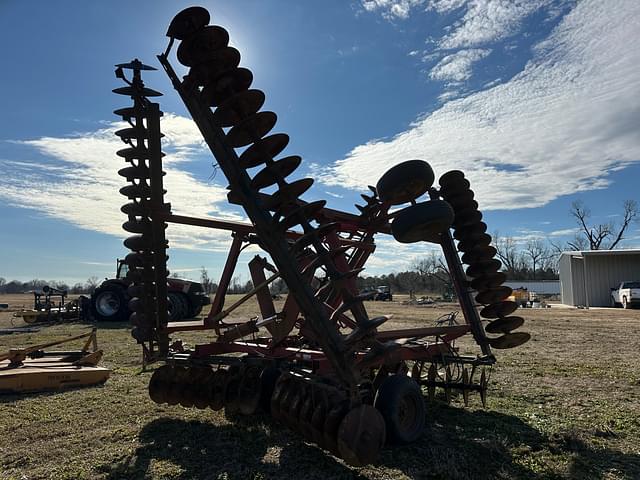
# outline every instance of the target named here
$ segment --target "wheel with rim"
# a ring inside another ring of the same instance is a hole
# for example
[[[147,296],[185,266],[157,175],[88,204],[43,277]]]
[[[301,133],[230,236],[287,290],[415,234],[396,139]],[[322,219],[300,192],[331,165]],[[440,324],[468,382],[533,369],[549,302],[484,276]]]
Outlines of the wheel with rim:
[[[97,288],[91,297],[91,308],[93,316],[99,321],[127,321],[129,316],[130,312],[127,306],[129,299],[124,286],[116,283],[106,283]]]
[[[410,160],[401,163],[391,168],[381,177],[376,186],[376,190],[380,199],[393,205],[396,205],[409,202],[423,195],[433,184],[435,178],[434,173],[430,165],[426,162],[422,160]]]
[[[628,301],[626,296],[623,296],[622,301],[622,306],[624,309],[628,309],[629,307]]]
[[[402,444],[410,443],[418,439],[422,433],[425,423],[425,409],[423,397],[418,383],[406,375],[393,375],[386,378],[382,383],[375,396],[374,405],[381,413],[385,421],[387,438],[389,443]]]
[[[402,243],[413,243],[421,241],[427,241],[435,243],[440,243],[440,234],[449,229],[454,219],[454,212],[452,208],[446,201],[440,200],[433,200],[412,205],[398,212],[391,225],[392,234],[396,240]]]
[[[187,316],[188,310],[188,305],[187,301],[182,294],[175,292],[168,292],[169,308],[169,313],[170,321],[179,321],[183,319]]]

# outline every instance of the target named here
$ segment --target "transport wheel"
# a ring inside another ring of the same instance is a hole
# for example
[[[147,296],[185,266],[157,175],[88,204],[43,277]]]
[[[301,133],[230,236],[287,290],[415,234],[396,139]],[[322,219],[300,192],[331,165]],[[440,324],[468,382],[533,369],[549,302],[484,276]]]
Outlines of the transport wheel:
[[[389,443],[400,444],[410,443],[418,439],[422,433],[425,423],[425,408],[422,394],[419,386],[416,381],[404,375],[393,375],[386,378],[382,383],[375,396],[374,405],[380,412],[385,420],[387,439]]]
[[[186,300],[182,294],[174,292],[168,292],[169,308],[169,313],[170,321],[174,322],[179,321],[183,319],[187,316],[188,310],[188,305]]]
[[[430,165],[426,162],[422,160],[410,160],[401,163],[391,168],[381,177],[376,186],[376,190],[380,199],[393,205],[396,205],[409,202],[423,195],[433,184],[435,178],[434,173]]]
[[[130,313],[127,305],[129,298],[125,291],[125,287],[114,283],[107,283],[97,288],[91,297],[91,308],[93,316],[99,321],[127,321]]]
[[[447,230],[451,225],[454,219],[454,211],[448,203],[442,200],[433,200],[410,206],[400,211],[395,218],[391,226],[392,233],[395,239],[402,243],[412,243],[422,241],[427,241],[435,243],[440,243],[440,234]]]

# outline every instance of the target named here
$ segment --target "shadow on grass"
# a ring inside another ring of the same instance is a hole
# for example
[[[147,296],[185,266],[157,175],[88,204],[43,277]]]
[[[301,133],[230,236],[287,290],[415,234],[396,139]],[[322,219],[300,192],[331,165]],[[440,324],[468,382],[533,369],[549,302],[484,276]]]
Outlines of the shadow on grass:
[[[306,479],[361,478],[397,478],[401,472],[410,478],[461,479],[528,478],[532,479],[581,478],[597,479],[614,474],[620,478],[640,478],[640,459],[609,449],[595,449],[574,434],[545,436],[516,417],[488,411],[470,411],[432,403],[425,432],[418,441],[409,445],[384,448],[377,465],[359,469],[352,468],[317,447],[304,443],[299,435],[276,424],[267,416],[241,417],[232,424],[220,426],[202,422],[166,418],[155,420],[143,427],[139,435],[140,445],[134,454],[117,464],[98,467],[98,471],[110,479],[139,478],[247,479],[252,478]],[[561,472],[553,468],[565,465]]]
[[[0,394],[0,405],[7,404],[13,404],[18,401],[30,399],[36,399],[46,401],[48,397],[57,396],[66,393],[94,389],[105,389],[108,378],[106,381],[90,385],[69,386],[64,388],[39,391],[16,393],[4,393]]]

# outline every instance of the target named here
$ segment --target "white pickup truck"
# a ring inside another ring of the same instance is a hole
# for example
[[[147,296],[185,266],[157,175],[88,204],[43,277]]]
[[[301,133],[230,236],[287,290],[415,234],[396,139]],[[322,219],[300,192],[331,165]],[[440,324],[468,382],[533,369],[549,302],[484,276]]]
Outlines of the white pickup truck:
[[[626,309],[633,305],[640,305],[640,281],[627,281],[622,283],[616,288],[612,288],[611,295],[611,300],[612,306],[621,306]]]

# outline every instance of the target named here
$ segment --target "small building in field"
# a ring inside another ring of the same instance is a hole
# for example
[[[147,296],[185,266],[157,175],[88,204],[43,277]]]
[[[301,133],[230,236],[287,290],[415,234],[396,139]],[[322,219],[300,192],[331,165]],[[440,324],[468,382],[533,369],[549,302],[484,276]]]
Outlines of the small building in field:
[[[562,304],[587,307],[606,306],[611,306],[611,289],[617,287],[621,282],[640,280],[640,249],[628,249],[626,250],[609,250],[575,251],[563,252],[560,257],[559,266],[559,272]]]

